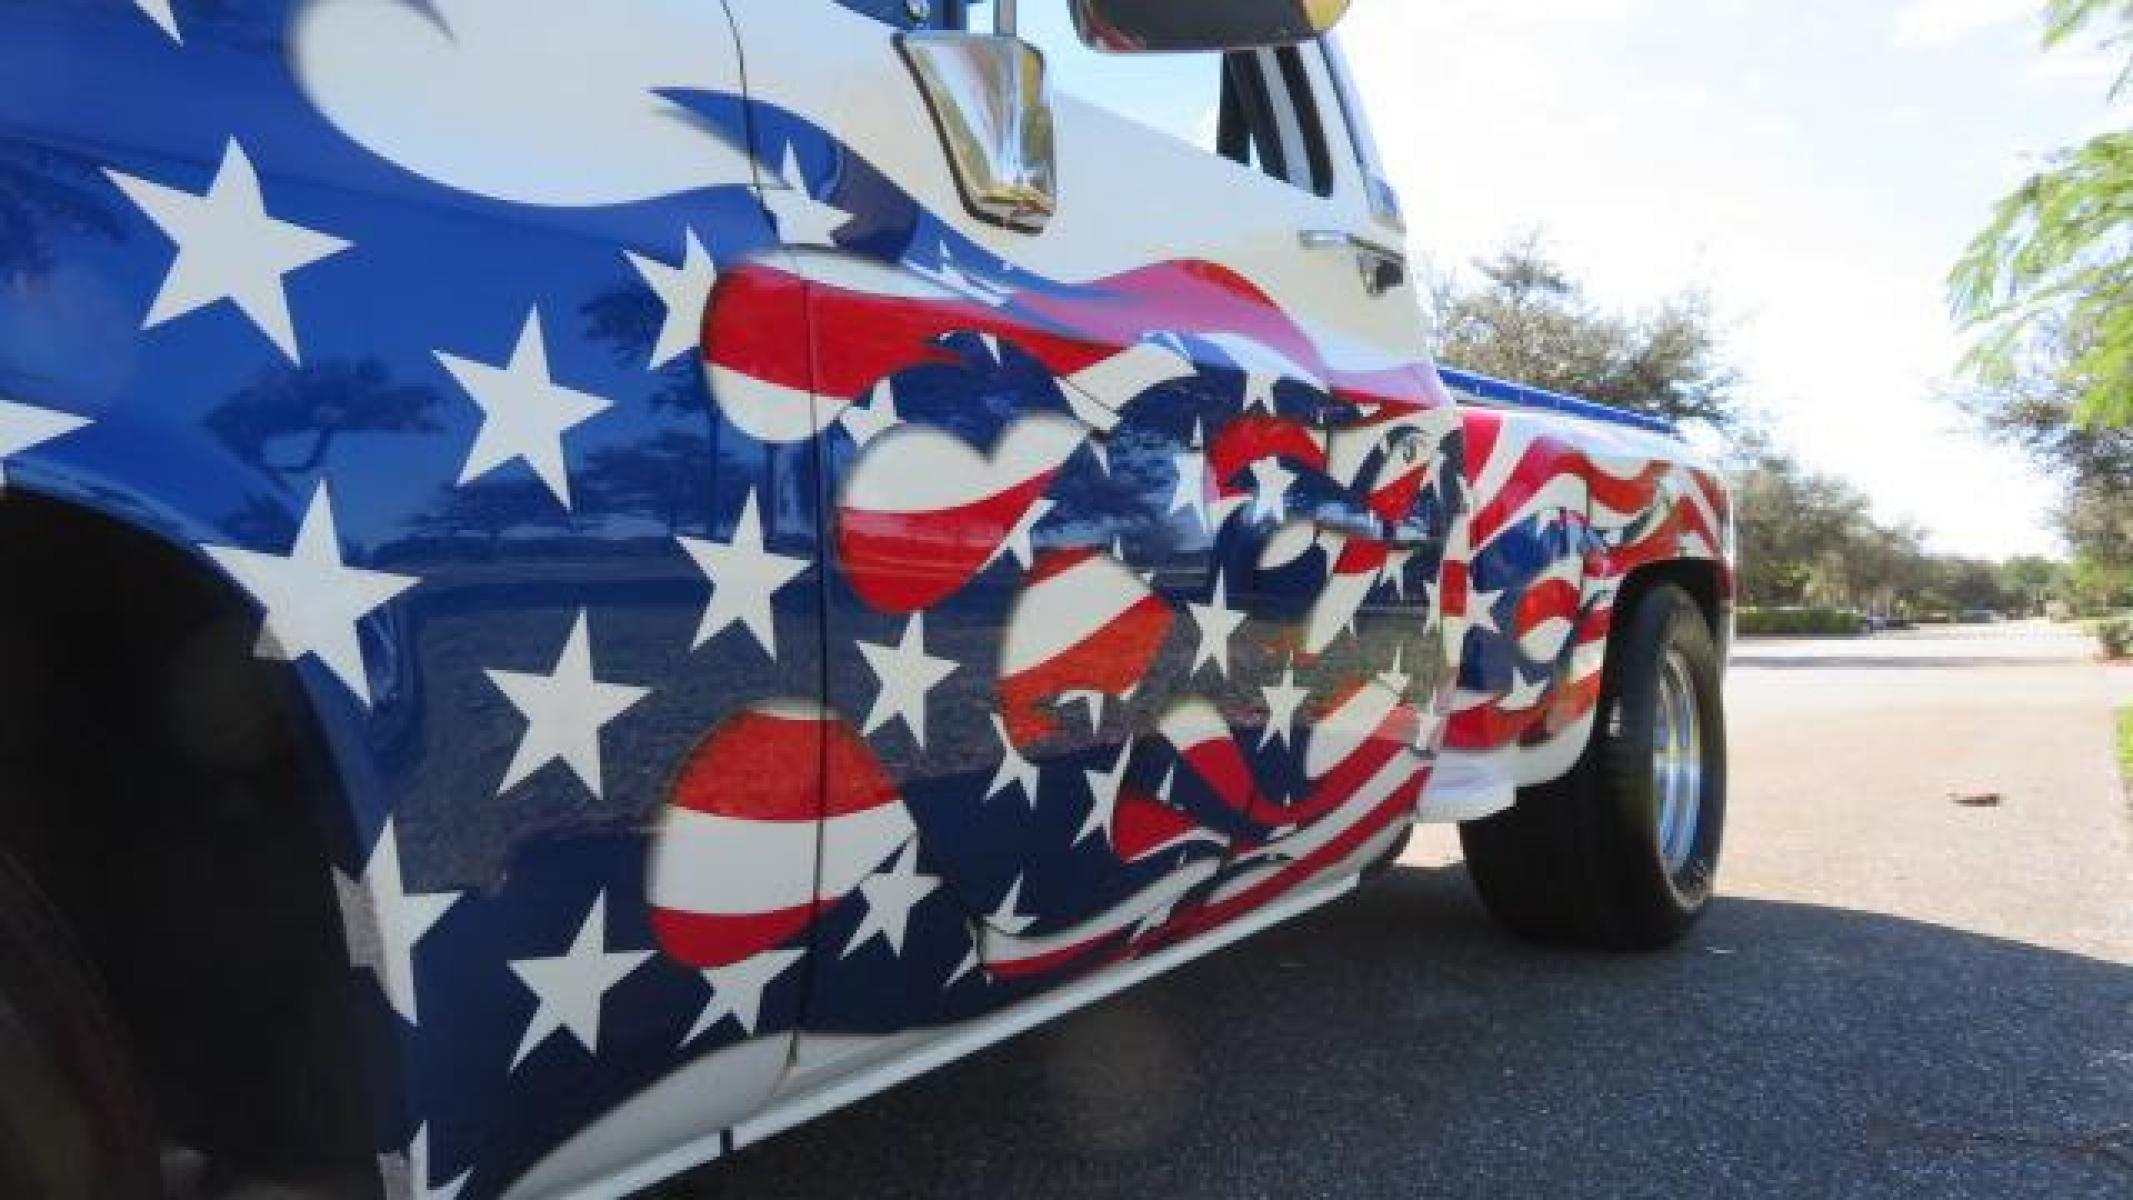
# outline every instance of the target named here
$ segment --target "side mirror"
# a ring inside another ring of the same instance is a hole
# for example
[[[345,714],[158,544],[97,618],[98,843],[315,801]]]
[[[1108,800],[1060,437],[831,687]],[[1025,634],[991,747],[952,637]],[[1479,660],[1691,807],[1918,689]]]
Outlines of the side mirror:
[[[901,49],[929,106],[967,208],[976,218],[1023,232],[1042,231],[1057,208],[1056,152],[1044,61],[1040,51],[1014,37],[945,32],[905,34],[900,39]]]
[[[1302,43],[1329,32],[1346,13],[1352,0],[1073,0],[1073,15],[1079,35],[1090,48],[1109,53],[1172,53],[1238,50]]]

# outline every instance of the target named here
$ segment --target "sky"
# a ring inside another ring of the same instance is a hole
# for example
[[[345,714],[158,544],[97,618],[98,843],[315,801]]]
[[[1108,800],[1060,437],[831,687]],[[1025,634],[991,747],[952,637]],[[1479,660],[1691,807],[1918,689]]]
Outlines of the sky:
[[[1745,399],[1770,415],[1778,440],[1814,468],[1847,477],[1869,494],[1881,519],[1922,524],[1935,551],[1991,557],[2064,551],[2049,525],[2055,487],[2011,450],[1986,442],[1946,398],[1963,346],[1945,308],[1945,275],[1998,199],[2039,166],[2045,153],[2109,127],[2106,94],[2116,60],[2088,48],[2042,53],[2034,0],[1358,0],[1341,33],[1410,225],[1411,249],[1438,270],[1458,268],[1533,230],[1602,304],[1636,308],[1695,284],[1710,290],[1728,324],[1728,351],[1746,375]]]

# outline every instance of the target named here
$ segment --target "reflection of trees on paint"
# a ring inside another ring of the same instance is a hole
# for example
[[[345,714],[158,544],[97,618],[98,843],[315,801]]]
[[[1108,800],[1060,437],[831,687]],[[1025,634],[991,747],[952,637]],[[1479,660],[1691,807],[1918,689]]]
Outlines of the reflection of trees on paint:
[[[506,534],[517,529],[536,527],[565,532],[575,529],[569,514],[559,506],[545,484],[536,478],[521,479],[499,479],[479,481],[464,486],[440,488],[435,506],[410,520],[410,526],[422,536],[449,538],[480,538],[494,555]]]
[[[666,429],[650,439],[628,445],[604,447],[591,453],[580,475],[581,486],[604,509],[648,514],[660,521],[669,535],[678,534],[686,521],[708,512],[712,501],[711,442],[703,435],[679,429]]]
[[[428,433],[439,429],[432,415],[440,396],[428,387],[394,384],[383,362],[369,357],[360,361],[334,361],[313,366],[269,369],[217,408],[206,422],[209,429],[242,460],[274,474],[309,474],[323,464],[337,436],[350,433]],[[268,461],[269,447],[288,438],[297,440],[286,461]]]
[[[124,240],[123,228],[107,202],[114,193],[91,161],[63,151],[21,142],[0,142],[0,282],[42,275],[55,266],[53,243],[66,238],[91,237],[114,241]]]
[[[641,283],[624,283],[600,294],[581,306],[581,314],[587,319],[586,336],[612,345],[615,362],[638,367],[648,360],[666,320],[665,307],[656,295]],[[694,414],[706,411],[706,387],[698,355],[685,354],[655,371],[661,386],[647,398],[653,410]]]

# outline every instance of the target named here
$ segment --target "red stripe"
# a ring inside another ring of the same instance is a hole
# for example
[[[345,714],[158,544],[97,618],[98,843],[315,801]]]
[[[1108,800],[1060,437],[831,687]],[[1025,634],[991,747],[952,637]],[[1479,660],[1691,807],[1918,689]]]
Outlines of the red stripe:
[[[818,906],[807,904],[768,913],[740,915],[701,914],[654,907],[649,916],[657,941],[668,956],[698,969],[720,968],[742,962],[788,942],[808,928]]]
[[[836,547],[847,579],[860,599],[879,612],[906,615],[929,609],[966,587],[992,558],[1057,475],[1056,467],[1002,492],[960,506],[915,513],[887,513],[848,508],[840,509]]]
[[[1122,695],[1142,683],[1170,632],[1175,616],[1159,598],[1151,594],[1134,603],[1095,635],[1032,668],[999,680],[1001,711],[1010,738],[1018,748],[1026,748],[1057,732],[1057,719],[1045,706],[1068,692],[1094,691],[1111,696]]]
[[[1128,790],[1121,796],[1114,814],[1111,842],[1119,858],[1127,863],[1138,862],[1164,849],[1201,834],[1209,834],[1192,819],[1143,792]]]

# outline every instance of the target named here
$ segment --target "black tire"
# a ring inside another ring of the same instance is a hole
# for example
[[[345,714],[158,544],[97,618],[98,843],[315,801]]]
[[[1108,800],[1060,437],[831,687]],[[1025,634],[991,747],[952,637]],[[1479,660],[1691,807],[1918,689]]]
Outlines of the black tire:
[[[161,1194],[153,1121],[128,1060],[122,1036],[85,961],[52,907],[13,862],[0,853],[0,1196],[64,1200],[144,1200]]]
[[[1593,736],[1576,768],[1559,782],[1523,791],[1512,810],[1460,827],[1468,869],[1488,910],[1514,933],[1537,941],[1627,951],[1656,950],[1679,940],[1708,907],[1720,858],[1726,803],[1726,748],[1719,654],[1712,631],[1697,603],[1676,584],[1660,584],[1632,595],[1611,636]],[[1678,690],[1692,693],[1702,752],[1682,756],[1700,764],[1700,805],[1693,829],[1677,832],[1677,868],[1670,869],[1660,844],[1661,795],[1653,774],[1662,680],[1672,656]]]

